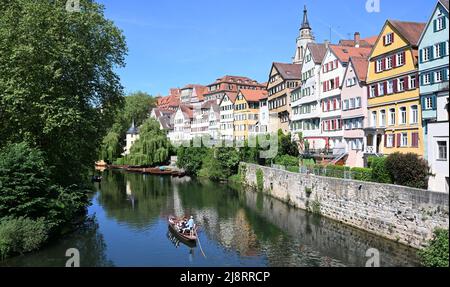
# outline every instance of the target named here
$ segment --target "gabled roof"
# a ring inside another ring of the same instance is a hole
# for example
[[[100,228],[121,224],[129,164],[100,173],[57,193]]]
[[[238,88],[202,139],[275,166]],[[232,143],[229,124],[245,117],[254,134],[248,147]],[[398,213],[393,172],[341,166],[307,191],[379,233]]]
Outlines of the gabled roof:
[[[180,105],[179,108],[183,114],[187,116],[191,119],[193,119],[193,107],[189,105]]]
[[[228,97],[232,103],[235,103],[237,97],[237,93],[235,92],[226,92],[224,96],[220,101],[219,105],[221,105],[222,102],[225,97]]]
[[[363,47],[369,48],[374,46],[377,40],[378,36],[378,35],[370,37],[363,39],[361,39],[359,43],[359,46],[365,48]],[[344,46],[355,47],[355,40],[340,40],[339,43],[339,45]]]
[[[368,57],[354,57],[350,58],[350,62],[351,62],[355,73],[357,77],[360,82],[365,82],[367,79],[368,70],[369,62]]]
[[[449,13],[449,0],[438,0],[435,6],[434,7],[433,11],[431,14],[430,18],[427,23],[422,32],[417,45],[420,46],[420,42],[421,43],[423,38],[427,31],[429,26],[430,25],[432,24],[432,20],[434,16],[434,13],[436,10],[440,5],[443,6]]]
[[[301,69],[302,65],[298,64],[278,63],[274,62],[273,65],[277,70],[280,74],[283,79],[286,80],[297,80],[301,79]]]
[[[251,79],[247,77],[239,76],[234,76],[226,75],[222,77],[217,79],[215,82],[207,86],[212,86],[221,83],[231,83],[251,85],[261,85],[255,80]]]
[[[310,50],[313,61],[317,64],[321,64],[326,54],[327,48],[325,44],[309,43],[306,48]]]
[[[241,89],[240,92],[245,98],[248,102],[258,102],[263,99],[268,97],[268,92],[264,90],[255,90]]]
[[[408,43],[413,46],[418,46],[419,40],[421,35],[425,28],[426,24],[426,23],[413,22],[409,22],[393,20],[387,20],[387,23],[391,23],[390,24]]]
[[[344,63],[348,63],[351,57],[367,57],[370,55],[372,48],[360,48],[344,46],[334,45],[329,45],[329,50],[338,58],[340,62]]]

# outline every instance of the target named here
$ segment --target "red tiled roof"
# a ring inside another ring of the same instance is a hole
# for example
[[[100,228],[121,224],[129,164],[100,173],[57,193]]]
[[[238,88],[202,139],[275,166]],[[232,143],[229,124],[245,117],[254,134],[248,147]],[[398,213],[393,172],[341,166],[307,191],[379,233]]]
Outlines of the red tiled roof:
[[[268,97],[268,92],[264,90],[255,90],[241,89],[240,92],[245,98],[248,102],[258,102],[263,99]]]
[[[352,57],[350,60],[353,66],[355,73],[359,80],[360,81],[364,82],[367,80],[367,76],[369,63],[368,57]]]
[[[251,79],[247,77],[239,76],[233,76],[227,75],[218,79],[213,83],[207,86],[217,85],[215,84],[222,83],[235,83],[239,84],[256,85],[261,85],[255,80]]]
[[[330,45],[331,50],[339,60],[343,63],[347,63],[351,57],[367,57],[370,55],[371,51],[372,48],[360,48],[343,46],[335,45]]]
[[[180,105],[179,107],[182,112],[191,119],[193,118],[193,107],[189,105]]]
[[[301,79],[301,69],[302,65],[298,64],[277,63],[276,63],[272,63],[281,75],[281,77],[285,80],[297,80]]]
[[[359,43],[359,47],[368,48],[368,47],[372,47],[375,45],[377,38],[378,40],[378,34],[377,36],[373,36],[368,38],[362,39],[361,39]],[[339,43],[340,47],[341,46],[355,47],[355,40],[340,40]]]
[[[309,43],[307,46],[311,52],[312,57],[314,62],[317,64],[323,63],[322,62],[324,57],[325,57],[327,49],[325,44],[323,44]]]
[[[414,46],[417,46],[422,33],[426,26],[426,23],[410,22],[401,21],[393,20],[388,20],[388,21],[397,32],[406,39],[409,43],[410,44]]]
[[[228,98],[229,98],[232,103],[235,103],[237,97],[237,93],[235,92],[227,92],[225,93]],[[225,96],[220,100],[222,101]]]

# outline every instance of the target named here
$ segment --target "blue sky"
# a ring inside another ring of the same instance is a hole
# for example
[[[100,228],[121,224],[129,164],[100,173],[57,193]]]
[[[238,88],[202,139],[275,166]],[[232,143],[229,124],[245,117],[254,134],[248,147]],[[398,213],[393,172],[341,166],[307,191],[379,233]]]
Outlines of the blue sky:
[[[152,95],[167,95],[169,87],[182,87],[187,84],[192,83],[207,85],[223,75],[236,75],[247,76],[261,82],[266,82],[272,61],[290,62],[295,50],[295,41],[302,18],[303,5],[307,5],[310,23],[318,43],[330,38],[330,25],[332,41],[336,43],[339,39],[353,37],[354,32],[359,31],[362,37],[378,35],[386,19],[427,22],[436,0],[380,0],[380,13],[370,13],[366,11],[366,0],[226,0],[175,0],[167,1],[145,0],[97,0],[105,5],[105,13],[125,34],[129,50],[126,67],[118,70],[127,93],[139,90],[147,92]]]

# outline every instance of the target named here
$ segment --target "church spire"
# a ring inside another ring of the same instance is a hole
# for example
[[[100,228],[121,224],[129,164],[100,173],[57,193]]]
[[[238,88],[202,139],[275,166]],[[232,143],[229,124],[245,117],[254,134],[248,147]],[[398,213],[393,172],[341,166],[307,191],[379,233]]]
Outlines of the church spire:
[[[307,8],[305,4],[303,14],[303,21],[301,27],[301,29],[307,29],[311,30],[311,28],[309,22],[307,12]]]

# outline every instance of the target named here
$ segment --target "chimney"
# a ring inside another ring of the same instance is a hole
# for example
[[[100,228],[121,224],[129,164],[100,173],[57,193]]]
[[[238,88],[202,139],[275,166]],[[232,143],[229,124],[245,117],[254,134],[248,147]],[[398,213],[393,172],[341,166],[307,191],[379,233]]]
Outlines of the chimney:
[[[326,49],[328,49],[330,44],[330,41],[329,40],[325,40],[324,42]]]
[[[361,40],[360,34],[359,32],[355,32],[354,37],[355,47],[359,48],[360,46],[360,38]]]

